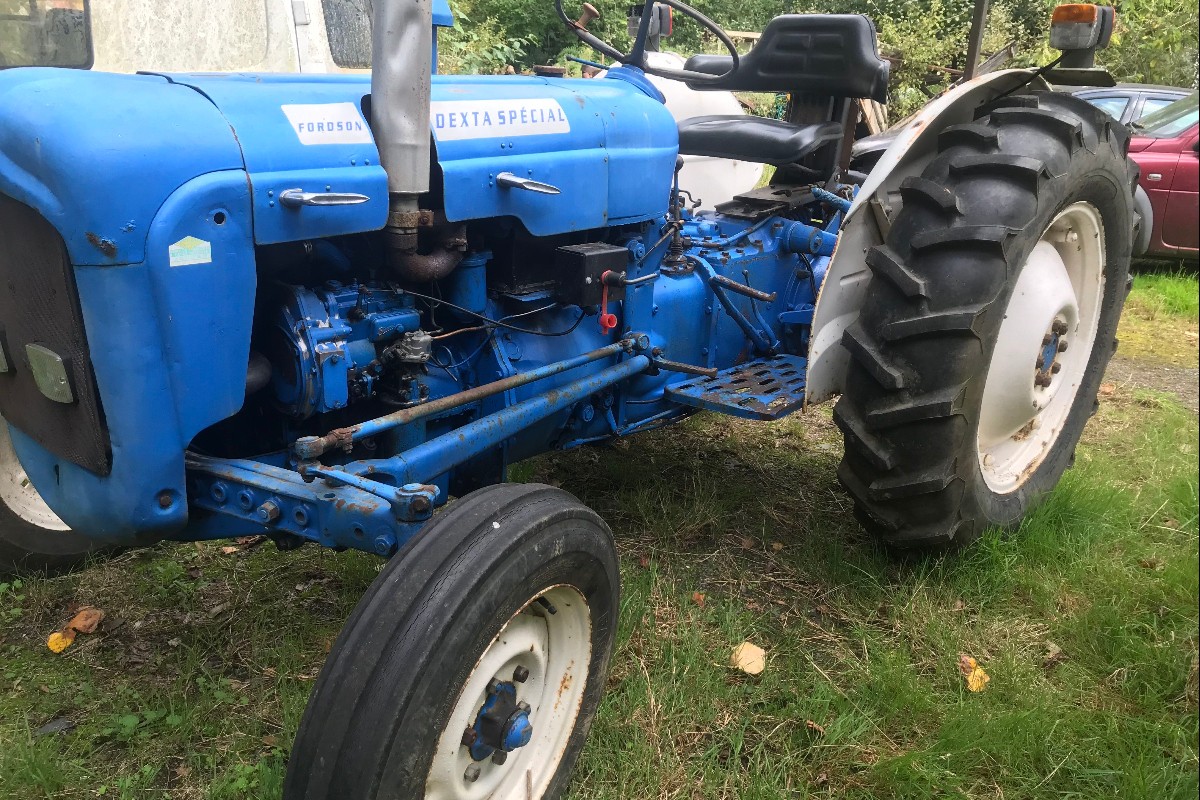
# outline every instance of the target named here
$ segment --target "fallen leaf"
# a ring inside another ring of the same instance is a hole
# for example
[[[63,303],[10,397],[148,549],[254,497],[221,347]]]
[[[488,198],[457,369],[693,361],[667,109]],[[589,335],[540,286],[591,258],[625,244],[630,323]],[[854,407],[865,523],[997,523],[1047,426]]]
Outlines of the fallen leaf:
[[[826,772],[821,772],[816,776],[815,781],[816,784],[821,785],[828,783],[828,776]]]
[[[274,747],[277,743],[277,737],[273,735],[267,735],[262,737],[263,744],[269,747]]]
[[[73,643],[78,633],[90,634],[94,632],[99,624],[104,618],[104,611],[88,606],[83,606],[61,630],[53,632],[48,638],[46,647],[55,653],[61,653]]]
[[[234,546],[222,546],[220,549],[221,553],[226,554],[231,554],[239,552],[241,548]]]
[[[960,653],[958,665],[960,671],[966,680],[967,688],[972,692],[981,692],[990,680],[990,676],[981,668],[973,657]]]
[[[705,606],[706,599],[706,595],[704,593],[697,591],[692,594],[692,602],[702,608]]]
[[[826,732],[824,727],[812,720],[806,720],[805,723],[807,728],[817,734],[823,736]]]
[[[62,632],[56,631],[50,634],[47,641],[47,646],[53,653],[61,653],[72,644],[75,638],[75,630],[67,630]]]
[[[46,723],[34,732],[34,737],[39,737],[52,734],[66,733],[76,727],[76,723],[65,717],[60,717]]]
[[[771,549],[775,552],[781,552],[784,548],[784,544],[781,542],[772,542]]]
[[[1051,641],[1045,641],[1045,652],[1043,658],[1043,668],[1049,668],[1064,660],[1065,656],[1061,648],[1055,643]]]
[[[189,776],[191,771],[189,767],[184,765],[181,765],[175,768],[174,773],[177,777],[181,778],[185,778]]]
[[[748,537],[743,537],[740,541],[740,545],[742,549],[750,550],[755,548],[755,544],[754,540]]]
[[[103,611],[92,607],[84,607],[76,614],[68,624],[67,627],[72,628],[79,633],[89,634],[94,632],[99,624],[104,618],[105,615]]]
[[[649,568],[650,564],[650,558],[644,555],[639,557],[639,566],[644,569]]]
[[[37,687],[43,693],[48,694],[50,691],[49,685],[42,684]]]
[[[212,618],[217,617],[229,610],[232,605],[228,602],[224,602],[218,604],[209,610],[208,614]]]
[[[765,650],[747,641],[738,645],[731,654],[731,665],[749,675],[757,675],[763,672],[765,668]]]
[[[172,647],[178,647],[181,643],[181,638],[176,637],[168,640],[167,644]]]
[[[1100,384],[1099,391],[1099,396],[1112,396],[1115,392],[1115,384],[1108,382]]]
[[[966,608],[964,601],[959,599],[954,602],[953,609],[955,611],[962,611]]]
[[[1140,567],[1155,571],[1161,571],[1165,566],[1165,562],[1157,557],[1141,558],[1138,562]]]

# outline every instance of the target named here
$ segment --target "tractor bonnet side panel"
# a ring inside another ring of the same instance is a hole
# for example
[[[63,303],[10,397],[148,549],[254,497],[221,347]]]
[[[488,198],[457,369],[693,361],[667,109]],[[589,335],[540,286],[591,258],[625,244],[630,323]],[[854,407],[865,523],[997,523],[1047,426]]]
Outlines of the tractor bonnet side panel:
[[[239,148],[228,123],[203,95],[154,76],[121,76],[79,71],[25,69],[0,72],[0,194],[6,195],[4,237],[40,253],[1,260],[7,269],[44,271],[59,263],[64,275],[33,275],[9,281],[15,294],[6,310],[8,373],[0,374],[0,392],[17,454],[43,499],[71,526],[114,541],[130,542],[180,527],[185,521],[183,450],[197,431],[237,411],[243,401],[255,281],[249,196]],[[14,391],[14,381],[33,377],[37,345],[66,361],[71,396]],[[22,317],[57,308],[56,326]],[[21,414],[9,414],[9,401],[22,403]]]

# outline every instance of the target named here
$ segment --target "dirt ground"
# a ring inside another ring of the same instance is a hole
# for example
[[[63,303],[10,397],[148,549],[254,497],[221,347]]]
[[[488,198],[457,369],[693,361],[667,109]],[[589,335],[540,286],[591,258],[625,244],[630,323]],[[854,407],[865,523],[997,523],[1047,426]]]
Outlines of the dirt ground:
[[[1116,355],[1110,363],[1106,375],[1106,380],[1121,388],[1134,389],[1147,389],[1174,394],[1184,406],[1194,412],[1200,413],[1200,370],[1190,367],[1184,367],[1143,359],[1135,359]]]

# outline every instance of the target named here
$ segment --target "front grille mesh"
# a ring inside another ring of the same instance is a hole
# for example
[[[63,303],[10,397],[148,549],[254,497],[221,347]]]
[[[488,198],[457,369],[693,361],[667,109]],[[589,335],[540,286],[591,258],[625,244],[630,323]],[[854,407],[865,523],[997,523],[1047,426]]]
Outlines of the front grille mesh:
[[[88,348],[73,271],[62,239],[52,225],[32,208],[0,194],[0,339],[9,369],[0,375],[0,412],[4,419],[54,454],[98,474],[107,475],[111,469],[111,447]],[[63,358],[75,400],[65,404],[47,398],[37,387],[26,352],[26,344],[39,344]]]

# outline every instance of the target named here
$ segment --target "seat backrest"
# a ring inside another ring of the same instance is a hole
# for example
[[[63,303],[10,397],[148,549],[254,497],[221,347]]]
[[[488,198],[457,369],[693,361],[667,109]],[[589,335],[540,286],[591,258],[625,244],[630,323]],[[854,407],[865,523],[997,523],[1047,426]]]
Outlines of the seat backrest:
[[[885,103],[890,63],[879,58],[874,25],[870,19],[860,15],[824,14],[793,14],[774,17],[748,54],[741,57],[738,72],[724,80],[689,83],[693,89],[736,91],[795,92],[839,98],[869,98]],[[716,75],[727,72],[733,60],[729,56],[695,55],[686,62],[686,69]]]

